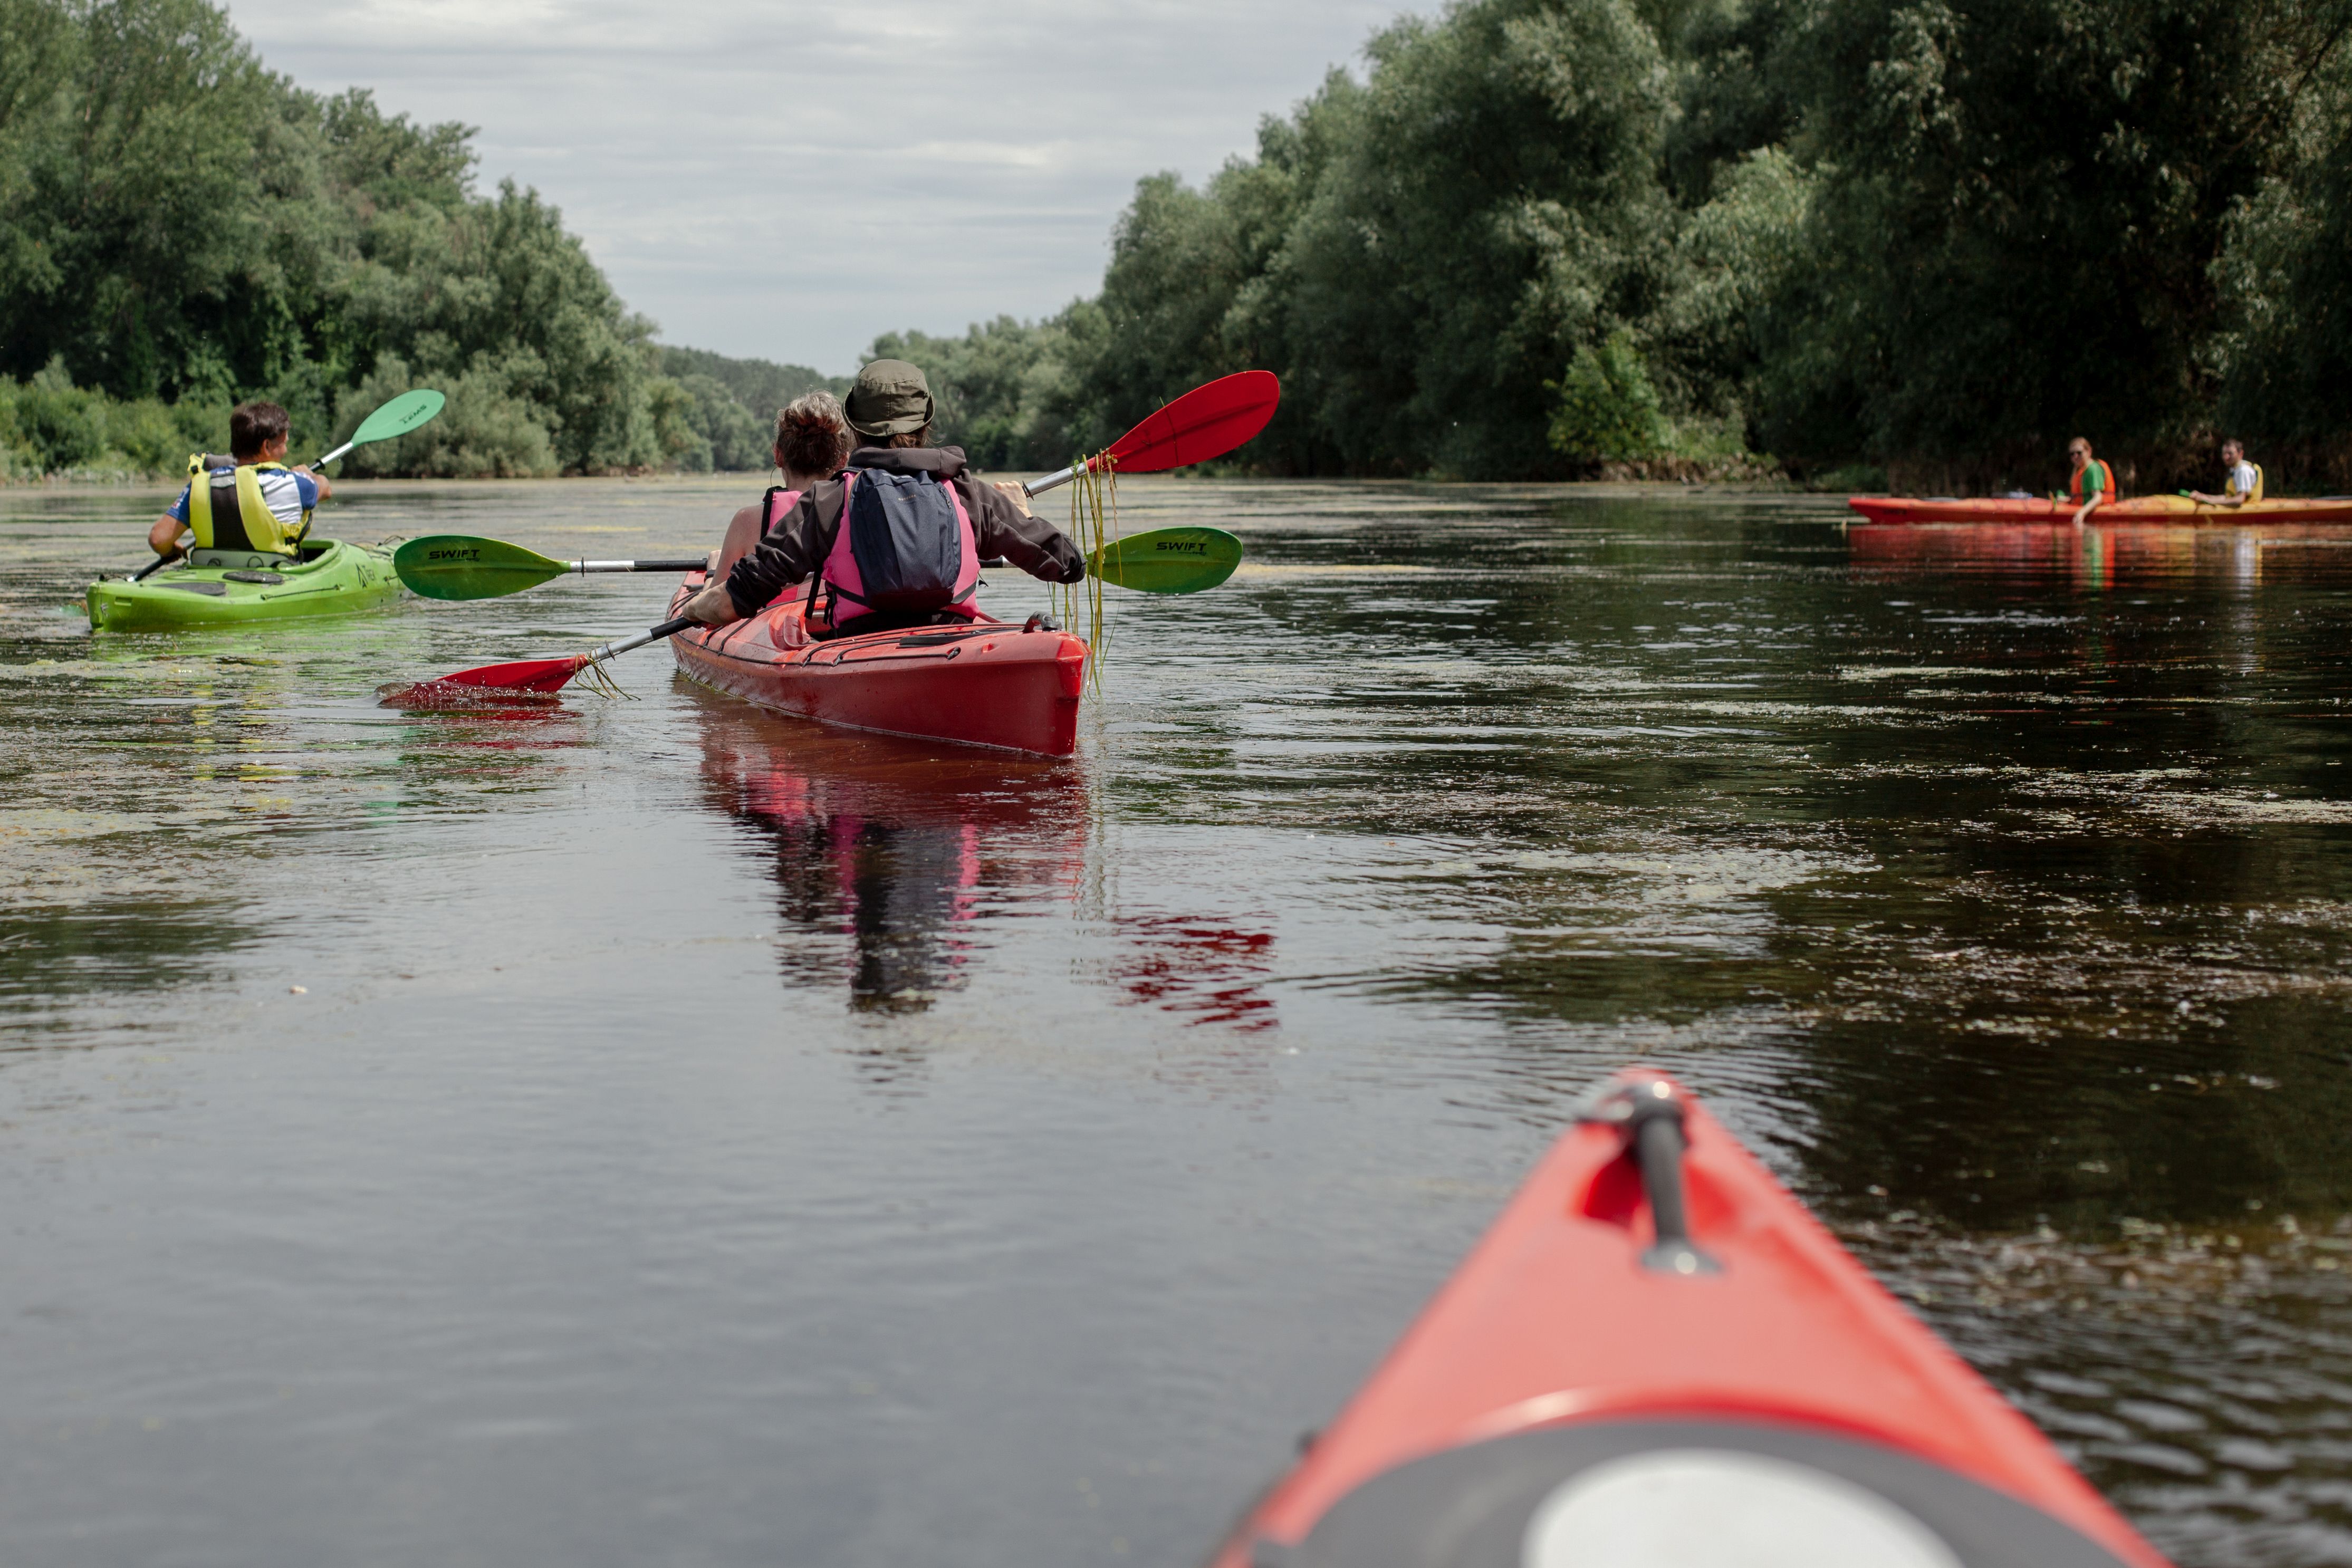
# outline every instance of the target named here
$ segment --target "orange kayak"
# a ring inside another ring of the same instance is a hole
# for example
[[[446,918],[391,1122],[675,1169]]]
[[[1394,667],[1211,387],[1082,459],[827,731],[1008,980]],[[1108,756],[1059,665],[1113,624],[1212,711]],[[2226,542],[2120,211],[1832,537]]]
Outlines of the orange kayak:
[[[2352,497],[2251,501],[2236,507],[2202,505],[2179,496],[2147,496],[2101,506],[2090,520],[2105,524],[2127,522],[2179,525],[2246,524],[2263,522],[2311,522],[2352,523]],[[2063,522],[2071,520],[2077,504],[2041,498],[1920,499],[1869,496],[1850,497],[1848,506],[1872,522],[1884,524]]]
[[[1057,630],[1037,630],[984,618],[966,625],[932,626],[818,641],[810,638],[803,620],[803,595],[790,592],[765,611],[726,626],[683,631],[671,640],[679,670],[698,681],[768,708],[854,729],[1058,757],[1072,755],[1087,647],[1084,640]],[[672,608],[703,583],[698,572],[688,577]]]
[[[1885,1291],[1730,1135],[1666,1077],[1636,1072],[1604,1085],[1351,1403],[1234,1528],[1213,1568],[2163,1568],[2164,1561],[2067,1463],[2034,1427]]]

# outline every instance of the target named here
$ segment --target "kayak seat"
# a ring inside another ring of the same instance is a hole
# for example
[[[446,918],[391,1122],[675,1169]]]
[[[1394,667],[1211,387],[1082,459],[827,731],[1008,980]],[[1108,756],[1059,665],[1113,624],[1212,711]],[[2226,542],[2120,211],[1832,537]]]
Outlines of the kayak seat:
[[[1688,1418],[1589,1420],[1517,1433],[1412,1460],[1375,1477],[1336,1502],[1296,1549],[1261,1539],[1248,1560],[1256,1568],[1572,1568],[1597,1540],[1651,1547],[1607,1560],[1719,1568],[1793,1560],[1781,1552],[1754,1556],[1755,1542],[1817,1542],[1806,1561],[1822,1568],[2126,1568],[2121,1559],[2064,1523],[1994,1489],[1885,1447],[1813,1427]]]

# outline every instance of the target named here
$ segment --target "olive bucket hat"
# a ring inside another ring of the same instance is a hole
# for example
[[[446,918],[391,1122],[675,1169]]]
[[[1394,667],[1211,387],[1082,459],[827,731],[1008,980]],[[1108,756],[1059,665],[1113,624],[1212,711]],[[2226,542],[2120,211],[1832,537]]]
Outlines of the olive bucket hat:
[[[935,405],[922,370],[905,361],[884,359],[868,363],[860,371],[846,402],[846,415],[852,429],[863,436],[884,438],[921,430],[932,421]]]

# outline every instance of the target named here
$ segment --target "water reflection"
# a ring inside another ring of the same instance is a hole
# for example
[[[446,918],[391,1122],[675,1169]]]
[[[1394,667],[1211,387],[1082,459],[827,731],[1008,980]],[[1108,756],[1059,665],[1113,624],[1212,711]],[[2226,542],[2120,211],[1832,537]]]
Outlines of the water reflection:
[[[1926,573],[2015,580],[2094,591],[2190,580],[2222,581],[2249,586],[2262,581],[2352,581],[2352,540],[2341,526],[2283,523],[2246,527],[2073,526],[2069,524],[1853,526],[1848,535],[1854,561],[1862,568],[1909,578]]]
[[[1268,986],[1275,973],[1273,933],[1221,922],[1154,915],[1130,915],[1118,918],[1114,925],[1131,946],[1108,966],[1110,976],[1129,1004],[1154,1006],[1192,1022],[1223,1025],[1246,1034],[1276,1029],[1279,1016]]]
[[[1251,564],[1216,595],[1126,602],[1084,758],[1069,765],[923,747],[778,719],[677,681],[657,650],[616,667],[635,697],[394,714],[371,696],[388,679],[573,649],[657,621],[665,585],[614,577],[247,638],[89,640],[63,604],[100,550],[71,518],[0,527],[0,746],[15,789],[0,825],[2,1092],[53,1078],[87,1113],[1,1111],[0,1175],[28,1216],[5,1308],[32,1339],[6,1385],[32,1457],[0,1501],[62,1540],[96,1521],[150,1520],[117,1555],[236,1552],[262,1536],[236,1523],[168,1539],[198,1507],[348,1534],[347,1493],[287,1485],[329,1422],[367,1431],[337,1457],[428,1500],[386,1526],[395,1552],[437,1562],[583,1522],[625,1553],[896,1563],[952,1539],[990,1561],[1177,1560],[1365,1369],[1596,1073],[1649,1053],[1725,1108],[1829,1221],[2189,1568],[2352,1562],[2352,789],[2342,674],[2352,626],[2352,529],[1850,528],[1819,499],[1135,479],[1128,526],[1226,518],[1249,537]],[[386,532],[490,532],[562,556],[685,553],[708,544],[739,489],[579,482],[353,492]],[[609,1473],[582,1444],[651,1416],[709,1446],[662,1448],[649,1482],[679,1504],[649,1523],[604,1492],[533,1493],[530,1477]],[[201,1449],[151,1442],[142,1389],[177,1389],[192,1354],[224,1368]],[[108,1073],[145,1065],[125,1040],[206,1047],[168,1113],[119,1111]],[[486,1397],[483,1423],[541,1410],[569,1426],[494,1454],[398,1412]],[[554,1309],[485,1294],[453,1236],[499,1260],[542,1240]],[[297,1377],[330,1393],[240,1448],[222,1415]],[[316,1301],[320,1258],[350,1239],[351,1294]],[[467,1115],[472,1166],[423,1184]],[[478,1514],[429,1489],[457,1469],[481,1483]],[[54,1435],[96,1408],[119,1418],[66,1448]],[[559,1365],[588,1369],[576,1404],[546,1396]],[[113,1246],[129,1214],[152,1216],[154,1245]],[[381,1396],[338,1382],[354,1363],[382,1365]],[[251,1295],[222,1295],[223,1258],[254,1272]],[[304,1244],[238,1252],[250,1226]],[[86,1320],[40,1328],[50,1291]]]
[[[778,718],[720,697],[702,696],[701,776],[707,799],[743,825],[772,857],[782,931],[779,959],[789,983],[820,991],[845,988],[852,1011],[877,1014],[920,1013],[967,982],[970,967],[990,945],[986,924],[1047,899],[1067,898],[1082,875],[1087,843],[1088,801],[1085,774],[1074,764],[924,745]]]

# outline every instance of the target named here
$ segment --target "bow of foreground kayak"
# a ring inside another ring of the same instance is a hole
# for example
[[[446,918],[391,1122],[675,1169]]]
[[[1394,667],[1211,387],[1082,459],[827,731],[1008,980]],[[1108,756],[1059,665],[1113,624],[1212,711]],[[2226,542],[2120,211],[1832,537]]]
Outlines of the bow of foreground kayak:
[[[2040,1432],[1897,1302],[1717,1124],[1664,1076],[1641,1072],[1612,1081],[1543,1160],[1496,1223],[1339,1417],[1238,1524],[1213,1568],[2164,1568],[2164,1561],[2063,1459]]]
[[[2178,495],[2143,497],[2101,506],[2091,521],[2105,524],[2128,522],[2178,525],[2248,524],[2268,522],[2318,522],[2352,524],[2352,497],[2251,501],[2234,508],[2200,504]],[[1849,497],[1848,507],[1875,524],[2069,522],[2078,505],[2042,498],[1916,498],[1868,496]]]
[[[86,606],[93,631],[136,632],[227,626],[364,612],[396,603],[404,592],[387,551],[369,546],[320,538],[305,544],[299,562],[276,565],[257,555],[239,565],[230,552],[204,552],[226,563],[201,566],[185,564],[165,569],[143,581],[101,578],[86,591]]]
[[[679,670],[692,679],[766,707],[844,727],[1056,757],[1073,754],[1087,644],[1066,632],[982,619],[965,625],[932,626],[818,641],[809,637],[803,617],[803,593],[789,591],[774,605],[727,626],[683,631],[671,640]],[[703,580],[691,574],[672,602],[672,613]]]

